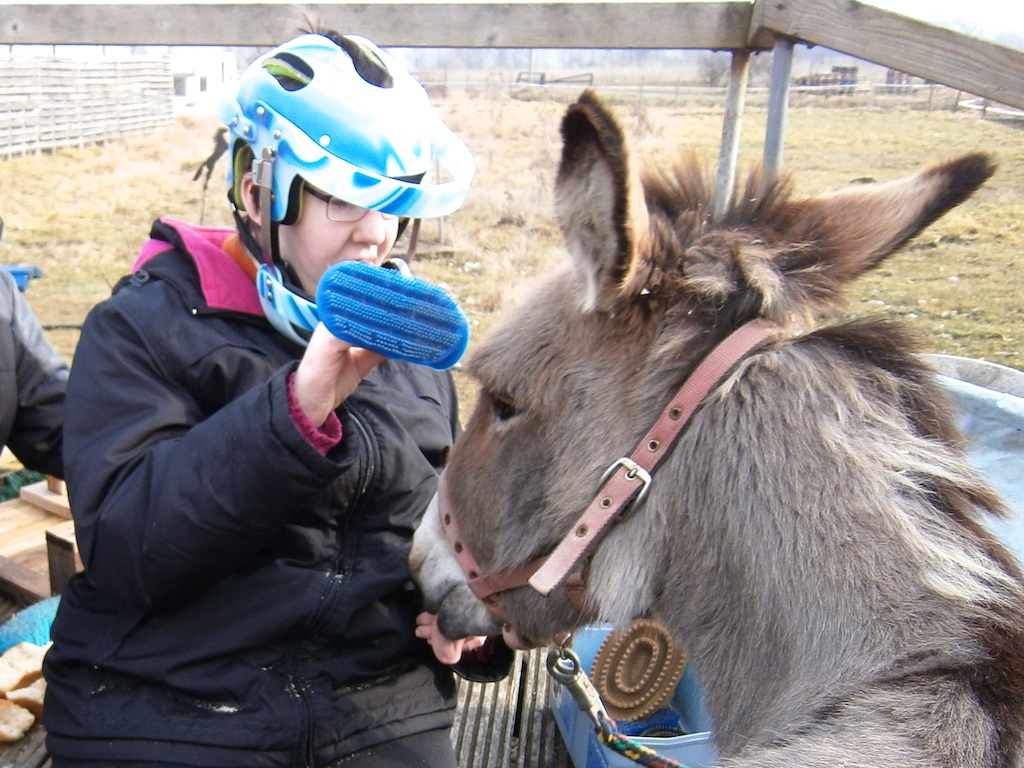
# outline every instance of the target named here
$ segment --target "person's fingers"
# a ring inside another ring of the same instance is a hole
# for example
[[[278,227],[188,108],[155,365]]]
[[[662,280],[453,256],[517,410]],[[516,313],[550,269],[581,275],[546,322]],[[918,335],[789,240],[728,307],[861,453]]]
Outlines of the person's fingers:
[[[453,640],[444,636],[437,627],[437,616],[427,612],[422,612],[416,618],[417,625],[415,631],[415,636],[428,641],[437,659],[443,663],[451,665],[458,662],[465,651],[481,647],[486,641],[486,636],[474,636]]]
[[[355,364],[361,380],[365,378],[374,368],[387,358],[379,353],[365,348],[353,347],[350,353]]]
[[[442,663],[448,665],[452,665],[458,663],[462,655],[461,641],[451,641],[441,636],[440,640],[431,642],[431,646],[437,659]]]

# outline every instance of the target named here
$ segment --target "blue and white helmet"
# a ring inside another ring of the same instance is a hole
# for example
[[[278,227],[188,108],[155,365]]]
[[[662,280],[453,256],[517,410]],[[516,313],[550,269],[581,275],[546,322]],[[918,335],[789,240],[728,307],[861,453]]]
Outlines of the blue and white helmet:
[[[292,189],[297,175],[328,194],[366,208],[409,218],[432,218],[447,215],[459,208],[467,196],[476,166],[468,147],[438,118],[423,87],[408,73],[400,62],[370,41],[358,36],[343,36],[339,44],[320,34],[305,34],[258,58],[242,75],[236,95],[221,106],[220,116],[235,139],[249,144],[257,161],[268,147],[274,152],[272,221],[285,224],[294,219]],[[430,183],[434,160],[451,176],[447,182]],[[228,183],[233,189],[238,168],[230,168]]]
[[[337,42],[321,34],[304,34],[259,57],[241,76],[237,91],[221,105],[219,116],[231,133],[232,156],[227,179],[232,203],[241,208],[240,183],[248,158],[270,215],[263,217],[261,241],[265,263],[260,269],[260,297],[268,317],[285,335],[299,340],[315,326],[315,306],[286,287],[274,258],[273,225],[295,223],[301,212],[302,180],[324,192],[363,207],[406,218],[433,218],[451,214],[464,203],[476,168],[470,149],[438,118],[424,89],[395,58],[362,36],[343,36]],[[432,179],[436,163],[445,172],[444,181]],[[238,151],[247,145],[252,155]]]

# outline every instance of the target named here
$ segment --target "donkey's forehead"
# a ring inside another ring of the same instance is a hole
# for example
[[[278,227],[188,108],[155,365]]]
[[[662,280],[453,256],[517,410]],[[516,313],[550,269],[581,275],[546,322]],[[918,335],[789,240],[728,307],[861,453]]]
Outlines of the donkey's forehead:
[[[493,331],[481,341],[468,363],[469,372],[482,381],[497,376],[504,378],[509,374],[509,368],[533,362],[549,355],[556,349],[561,349],[566,332],[572,334],[577,320],[567,309],[576,302],[574,296],[576,289],[567,275],[561,274],[547,280],[542,287],[536,290],[526,302],[511,309]]]
[[[592,364],[604,356],[617,354],[608,332],[608,318],[598,312],[585,312],[581,309],[583,286],[570,269],[553,275],[542,284],[525,303],[511,310],[497,328],[484,339],[467,364],[468,371],[484,387],[508,394],[552,385],[574,362]]]

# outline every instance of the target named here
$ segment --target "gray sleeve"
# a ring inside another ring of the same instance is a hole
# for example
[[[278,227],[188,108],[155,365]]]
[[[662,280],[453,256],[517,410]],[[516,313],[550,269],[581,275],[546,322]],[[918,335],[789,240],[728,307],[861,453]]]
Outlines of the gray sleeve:
[[[0,269],[0,395],[4,401],[0,405],[0,438],[27,468],[63,477],[62,443],[64,395],[69,371],[68,365],[44,335],[43,329],[12,277],[6,270]]]

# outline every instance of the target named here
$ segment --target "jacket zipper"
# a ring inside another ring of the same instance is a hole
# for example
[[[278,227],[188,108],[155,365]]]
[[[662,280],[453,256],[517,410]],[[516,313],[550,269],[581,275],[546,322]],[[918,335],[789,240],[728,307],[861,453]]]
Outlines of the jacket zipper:
[[[349,535],[352,523],[358,513],[378,464],[376,444],[371,440],[371,432],[357,415],[350,411],[349,415],[368,456],[365,468],[361,475],[358,490],[345,516],[344,522],[339,532],[339,551],[331,572],[327,572],[325,599],[328,591],[333,591],[338,580],[346,578],[350,571],[351,536]],[[291,676],[291,684],[302,705],[306,725],[304,739],[304,768],[315,768],[315,725],[312,708],[305,685],[300,683],[298,672],[298,662],[295,658],[292,665],[296,670],[295,675]],[[309,631],[316,629],[314,624]]]
[[[335,562],[336,569],[339,575],[346,576],[350,575],[351,564],[352,538],[349,534],[353,523],[360,512],[372,479],[376,473],[379,462],[377,446],[371,438],[371,432],[356,413],[350,411],[349,415],[352,423],[356,428],[362,444],[366,448],[367,460],[364,471],[360,479],[360,484],[355,498],[350,506],[338,535],[339,552]]]

